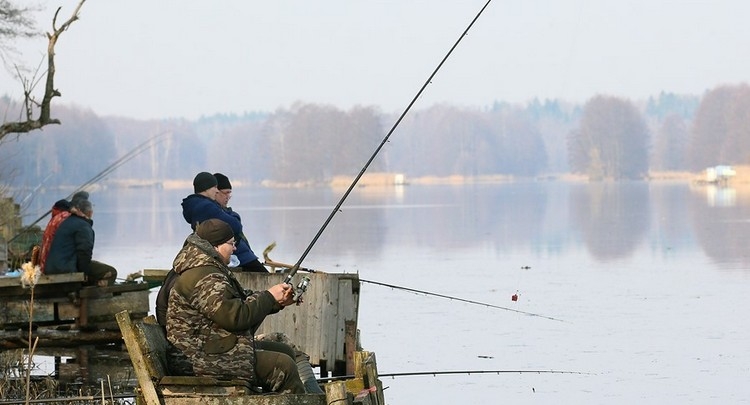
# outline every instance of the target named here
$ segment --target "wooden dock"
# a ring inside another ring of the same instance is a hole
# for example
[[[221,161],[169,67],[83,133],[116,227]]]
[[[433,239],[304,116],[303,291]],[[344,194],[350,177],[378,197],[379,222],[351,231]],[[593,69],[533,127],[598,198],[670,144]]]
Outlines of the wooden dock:
[[[84,277],[82,273],[67,273],[69,274],[42,275],[34,288],[33,302],[30,288],[21,286],[20,277],[0,277],[0,348],[5,349],[28,347],[30,320],[32,331],[31,339],[39,338],[38,347],[70,347],[86,344],[116,343],[120,341],[120,333],[114,315],[123,310],[128,310],[135,317],[142,318],[149,313],[149,285],[145,283],[134,283],[118,284],[106,287],[83,286]]]
[[[354,378],[324,384],[325,394],[282,394],[260,393],[254,388],[239,380],[220,380],[213,378],[193,376],[171,376],[167,374],[166,353],[167,341],[162,327],[156,323],[152,316],[140,321],[133,321],[127,312],[123,311],[116,316],[137,377],[139,385],[137,392],[139,403],[150,405],[187,405],[202,404],[225,405],[319,405],[334,404],[347,405],[362,404],[385,405],[382,384],[378,378],[374,353],[359,351],[353,355]]]
[[[303,351],[309,355],[311,364],[315,367],[320,367],[321,377],[346,375],[352,375],[354,371],[353,353],[360,349],[357,318],[358,320],[360,284],[358,273],[324,273],[299,273],[311,279],[303,299],[303,303],[297,306],[290,306],[264,320],[256,334],[283,332]],[[235,276],[244,288],[260,292],[284,281],[285,274],[275,273],[233,272]],[[165,269],[143,269],[143,280],[152,283],[162,281],[169,270]],[[292,281],[298,282],[299,277]]]

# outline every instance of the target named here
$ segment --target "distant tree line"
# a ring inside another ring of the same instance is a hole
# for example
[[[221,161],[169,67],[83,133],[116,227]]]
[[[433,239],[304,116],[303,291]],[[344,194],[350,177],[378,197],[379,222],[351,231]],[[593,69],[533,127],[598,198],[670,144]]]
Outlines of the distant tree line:
[[[750,85],[742,84],[717,87],[700,96],[683,96],[665,93],[640,104],[621,98],[603,95],[593,97],[582,106],[557,100],[533,101],[521,106],[499,102],[487,108],[464,108],[443,104],[412,111],[400,124],[368,170],[404,173],[408,177],[426,176],[477,176],[498,174],[527,177],[569,172],[584,174],[593,179],[638,179],[655,170],[696,171],[717,164],[750,164]],[[372,107],[357,107],[345,111],[329,105],[300,103],[274,111],[210,116],[192,121],[179,119],[144,121],[118,117],[100,117],[89,110],[62,106],[57,110],[61,125],[5,139],[0,147],[0,169],[6,183],[16,186],[59,185],[80,185],[142,142],[162,132],[163,140],[109,177],[116,179],[190,180],[197,171],[223,171],[246,183],[324,183],[339,175],[356,175],[397,119]],[[0,99],[0,109],[11,112],[19,105],[6,97]]]

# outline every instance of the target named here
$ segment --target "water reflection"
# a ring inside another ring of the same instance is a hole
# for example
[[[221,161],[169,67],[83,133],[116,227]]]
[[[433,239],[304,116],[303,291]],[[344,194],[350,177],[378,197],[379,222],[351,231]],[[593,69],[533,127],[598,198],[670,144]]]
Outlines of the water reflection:
[[[735,196],[734,204],[708,204],[705,199],[699,198],[700,190],[694,192],[695,198],[690,199],[690,220],[696,240],[703,250],[705,254],[722,267],[728,267],[733,268],[737,267],[746,268],[750,265],[750,257],[748,257],[746,244],[750,237],[750,207],[747,203],[747,195],[738,194],[734,191],[728,192]]]
[[[629,182],[613,183],[603,182],[588,184],[577,184],[572,186],[570,200],[571,216],[573,229],[581,233],[583,240],[592,256],[601,261],[607,261],[631,256],[643,240],[649,229],[650,217],[648,183],[640,182]]]
[[[742,243],[750,233],[748,197],[735,190],[716,190],[706,187],[692,188],[688,183],[652,182],[587,183],[546,182],[520,182],[516,183],[454,186],[427,186],[413,185],[397,188],[356,188],[315,245],[310,255],[321,257],[353,256],[360,260],[378,261],[387,252],[409,249],[430,249],[436,252],[453,252],[475,249],[490,249],[496,253],[519,252],[560,255],[582,245],[595,261],[608,262],[655,251],[672,255],[701,249],[718,264],[747,266],[749,260]],[[137,255],[152,249],[156,267],[167,267],[191,229],[182,217],[180,203],[190,190],[144,189],[95,189],[90,196],[95,204],[96,256],[111,249],[130,250]],[[295,260],[309,245],[344,191],[324,188],[279,190],[248,188],[236,188],[231,204],[242,215],[246,234],[258,255],[271,241],[277,241],[286,261]],[[49,201],[45,203],[31,208],[32,213],[48,210]]]
[[[720,317],[723,308],[747,307],[745,272],[749,265],[744,242],[750,238],[750,193],[736,188],[731,204],[712,203],[706,188],[675,182],[576,183],[528,182],[455,186],[407,186],[400,189],[356,188],[313,249],[306,265],[334,271],[353,269],[326,266],[342,262],[358,264],[365,278],[472,299],[480,279],[481,300],[504,305],[525,305],[519,309],[548,314],[553,307],[564,319],[575,319],[576,324],[549,325],[516,317],[488,323],[485,311],[367,286],[360,319],[370,347],[383,354],[385,370],[459,368],[491,347],[505,365],[569,365],[576,369],[606,371],[580,380],[581,387],[571,388],[561,383],[556,393],[581,392],[601,398],[612,396],[694,394],[695,381],[709,381],[704,398],[738,379],[737,366],[745,359],[721,353],[741,353],[745,328],[725,329],[733,321]],[[121,267],[129,266],[122,274],[146,267],[168,267],[190,229],[181,216],[180,201],[190,190],[111,189],[92,192],[97,242],[94,255]],[[234,190],[233,207],[241,213],[248,237],[259,252],[271,241],[280,242],[272,258],[292,263],[306,248],[344,191],[331,189],[277,190],[241,187]],[[472,344],[458,346],[452,358],[430,356],[440,345],[404,345],[393,340],[393,330],[414,330],[419,341],[436,342],[459,338]],[[407,381],[401,390],[422,393],[434,390],[434,381]],[[443,321],[452,316],[450,336],[434,340],[434,325]],[[494,271],[528,259],[534,267],[528,271],[514,267],[504,274]],[[384,304],[406,309],[402,317],[393,317],[380,310]],[[497,379],[483,386],[474,394],[499,391]],[[503,395],[518,387],[517,380],[504,380]],[[509,295],[520,286],[523,299],[512,303]],[[602,388],[592,394],[590,377]],[[667,394],[661,389],[667,380],[674,389]],[[101,377],[109,371],[97,371],[88,375]],[[73,367],[61,361],[60,370]],[[716,273],[715,268],[738,270]],[[717,370],[710,376],[699,370]],[[723,339],[715,331],[734,337]],[[688,342],[675,348],[675,340]],[[547,379],[548,393],[554,383]]]

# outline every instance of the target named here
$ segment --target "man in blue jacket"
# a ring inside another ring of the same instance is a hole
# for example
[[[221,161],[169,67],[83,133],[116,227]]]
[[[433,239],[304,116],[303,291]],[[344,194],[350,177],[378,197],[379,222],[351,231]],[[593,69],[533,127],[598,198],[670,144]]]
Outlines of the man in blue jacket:
[[[92,259],[95,237],[93,229],[93,206],[87,198],[74,201],[70,216],[63,220],[54,235],[45,264],[45,274],[59,274],[77,272],[86,274],[86,284],[104,286],[114,284],[117,274],[116,269],[109,265]]]
[[[239,267],[244,271],[267,272],[267,270],[259,260],[257,256],[252,250],[244,235],[241,222],[237,214],[226,210],[217,202],[218,182],[215,176],[207,172],[200,172],[193,179],[194,193],[183,199],[182,204],[184,219],[191,224],[191,228],[195,230],[198,224],[209,219],[219,219],[229,224],[233,231],[237,242],[235,254],[239,261]]]

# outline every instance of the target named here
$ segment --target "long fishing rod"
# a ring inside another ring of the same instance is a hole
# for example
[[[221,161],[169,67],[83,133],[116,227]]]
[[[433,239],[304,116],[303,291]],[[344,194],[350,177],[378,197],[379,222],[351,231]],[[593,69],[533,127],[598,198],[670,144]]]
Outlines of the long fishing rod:
[[[525,315],[563,322],[566,322],[560,319],[544,315],[486,303],[427,291],[370,280],[359,278],[360,282],[383,286],[394,289],[407,291],[419,294],[438,297],[478,305],[509,311]],[[275,243],[273,243],[263,250],[264,264],[272,268],[277,268],[290,269],[293,265],[274,261],[270,259],[268,255],[275,246]],[[327,274],[323,271],[302,267],[298,267],[299,271],[311,273],[316,273]]]
[[[397,377],[414,376],[427,376],[450,375],[455,375],[464,374],[468,375],[477,374],[494,374],[498,375],[503,374],[525,374],[529,373],[538,374],[567,374],[594,375],[591,373],[574,371],[552,370],[450,370],[448,371],[428,371],[412,372],[390,373],[378,373],[378,377],[389,377],[393,378]],[[318,378],[317,381],[323,382],[357,378],[353,375],[345,375],[343,376],[338,376]]]
[[[95,183],[105,177],[118,168],[131,160],[143,152],[152,148],[164,140],[162,139],[156,140],[171,132],[169,131],[165,131],[153,136],[135,147],[101,172],[96,176],[80,187],[69,196],[70,197],[87,186]]]
[[[399,117],[357,175],[329,215],[303,253],[295,264],[291,269],[284,282],[289,284],[304,260],[309,253],[342,205],[371,164],[380,151],[388,141],[390,137],[395,130],[440,69],[477,20],[488,6],[492,0],[488,0],[472,20],[434,70],[429,76],[425,82]]]
[[[119,158],[86,182],[81,185],[66,197],[66,199],[70,199],[74,194],[84,189],[88,186],[97,182],[111,173],[118,168],[131,160],[143,152],[158,144],[161,140],[156,140],[169,132],[170,131],[166,131],[155,135],[138,145]],[[46,217],[51,213],[51,209],[48,210],[24,229],[28,230]],[[10,243],[26,232],[21,232],[7,241]]]

